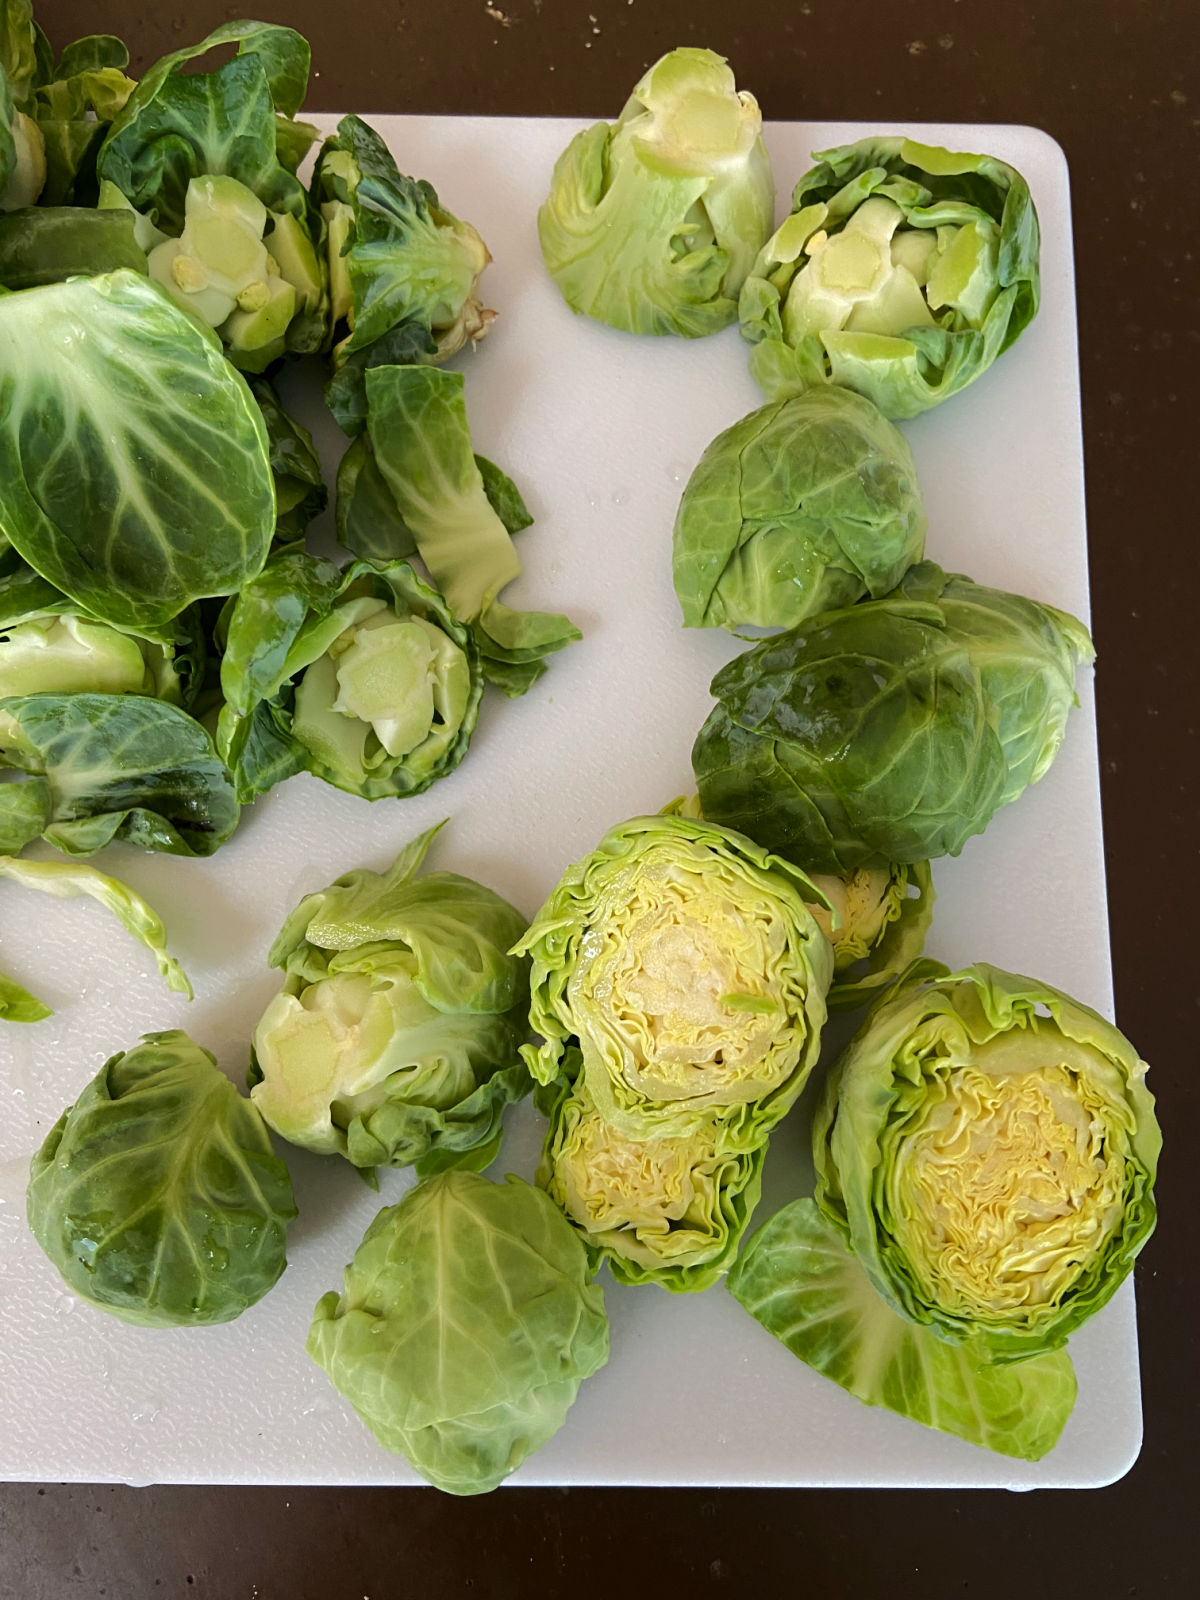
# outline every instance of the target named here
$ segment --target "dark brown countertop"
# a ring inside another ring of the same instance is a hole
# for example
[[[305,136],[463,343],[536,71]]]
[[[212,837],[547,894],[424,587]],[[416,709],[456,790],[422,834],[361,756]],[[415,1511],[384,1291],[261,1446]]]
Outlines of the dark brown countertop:
[[[1150,1062],[1168,1149],[1159,1187],[1161,1223],[1137,1270],[1146,1444],[1129,1476],[1105,1491],[1036,1493],[512,1490],[466,1504],[423,1490],[148,1489],[0,1486],[0,1596],[5,1600],[155,1600],[158,1595],[234,1600],[374,1600],[714,1592],[888,1596],[1177,1596],[1190,1587],[1199,1289],[1185,1243],[1194,1209],[1188,1132],[1200,1118],[1197,774],[1197,494],[1185,470],[1200,409],[1200,234],[1195,201],[1200,152],[1200,11],[1192,0],[921,0],[812,0],[721,5],[709,0],[367,0],[344,8],[308,0],[232,7],[208,0],[143,7],[124,0],[40,0],[36,12],[56,46],[85,31],[113,31],[130,43],[135,69],[244,11],[299,27],[314,45],[309,109],[446,113],[614,115],[645,65],[671,46],[701,42],[727,54],[769,118],[1009,121],[1043,127],[1066,149],[1072,179],[1105,826],[1118,1020]],[[1042,905],[1016,864],[1013,886],[1036,916],[1056,915],[1071,938],[1071,907]]]

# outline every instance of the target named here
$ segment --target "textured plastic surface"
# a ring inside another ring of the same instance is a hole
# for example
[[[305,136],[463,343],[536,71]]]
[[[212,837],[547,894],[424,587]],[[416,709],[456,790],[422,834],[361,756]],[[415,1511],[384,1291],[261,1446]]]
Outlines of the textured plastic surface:
[[[699,342],[628,338],[570,314],[542,269],[533,222],[556,156],[579,124],[563,120],[373,118],[404,169],[430,178],[450,208],[477,224],[496,257],[483,283],[500,316],[480,351],[460,360],[476,447],[514,474],[537,521],[518,541],[526,571],[506,600],[569,613],[585,633],[523,701],[489,694],[467,761],[421,798],[370,805],[301,776],[249,810],[236,837],[211,861],[183,861],[113,847],[98,864],[126,879],[159,909],[198,993],[191,1006],[162,989],[149,958],[91,903],[62,904],[0,884],[0,965],[56,1007],[52,1020],[0,1034],[0,1476],[13,1479],[276,1483],[414,1483],[405,1461],[385,1455],[302,1350],[312,1306],[340,1275],[377,1206],[398,1198],[409,1176],[386,1171],[377,1199],[344,1163],[287,1150],[300,1208],[283,1280],[263,1302],[224,1328],[161,1332],[129,1328],[72,1299],[26,1232],[22,1200],[29,1153],[106,1057],[149,1030],[182,1025],[240,1079],[253,1023],[278,984],[263,958],[283,917],[300,896],[354,865],[384,866],[414,833],[449,815],[431,861],[481,878],[532,914],[565,865],[590,849],[611,822],[658,806],[690,787],[689,746],[709,707],[708,678],[739,646],[721,632],[684,632],[671,586],[670,533],[679,492],[707,441],[759,402],[736,329]],[[561,1433],[510,1481],[525,1484],[1088,1486],[1121,1476],[1137,1453],[1141,1428],[1132,1284],[1072,1341],[1080,1399],[1058,1448],[1039,1464],[1014,1463],[859,1403],[797,1362],[718,1288],[695,1298],[607,1286],[613,1357],[584,1388]],[[906,427],[931,513],[927,552],[948,567],[1088,615],[1086,545],[1067,170],[1059,147],[1035,129],[922,125],[921,139],[1005,156],[1027,175],[1043,222],[1043,311],[1015,349],[968,391]],[[934,875],[939,895],[930,952],[958,966],[979,958],[1042,977],[1112,1015],[1092,682],[1089,674],[1053,771]],[[861,125],[775,124],[768,131],[782,205],[811,152],[879,129]],[[774,1138],[760,1217],[810,1186],[804,1102]],[[495,1169],[531,1174],[540,1138],[538,1118],[522,1106]],[[322,416],[317,392],[292,380],[285,397],[314,424]],[[321,432],[331,482],[339,438],[329,425]]]

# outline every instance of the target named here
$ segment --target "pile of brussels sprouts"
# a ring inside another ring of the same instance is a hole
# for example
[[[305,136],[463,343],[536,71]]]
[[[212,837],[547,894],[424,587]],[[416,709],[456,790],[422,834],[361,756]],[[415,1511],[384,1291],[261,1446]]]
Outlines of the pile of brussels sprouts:
[[[739,320],[766,403],[711,442],[681,497],[671,553],[684,626],[756,630],[756,640],[717,675],[692,755],[696,795],[615,825],[562,879],[532,921],[473,878],[421,868],[437,828],[412,841],[385,873],[356,868],[299,902],[268,952],[284,981],[253,1032],[248,1098],[184,1032],[155,1033],[105,1063],[34,1157],[27,1202],[31,1231],[73,1291],[141,1326],[195,1326],[234,1319],[278,1281],[295,1199],[269,1133],[359,1169],[415,1166],[418,1184],[374,1219],[337,1290],[318,1303],[306,1347],[384,1446],[454,1494],[490,1490],[553,1434],[609,1347],[599,1267],[621,1282],[694,1293],[718,1282],[799,1358],[858,1397],[1003,1453],[1035,1460],[1055,1445],[1076,1397],[1066,1338],[1122,1284],[1152,1228],[1159,1133],[1137,1052],[1099,1015],[1044,983],[977,964],[953,973],[920,956],[935,904],[930,861],[959,850],[1054,761],[1092,644],[1082,623],[1050,605],[980,585],[925,558],[926,513],[909,444],[896,426],[974,382],[1019,336],[1038,310],[1038,223],[1025,180],[1002,161],[881,137],[817,155],[779,229],[758,106],[711,51],[681,48],[648,70],[615,123],[586,128],[562,153],[537,224],[546,265],[569,307],[631,334],[703,336]],[[472,450],[461,377],[438,366],[489,328],[478,286],[488,248],[354,116],[322,144],[307,188],[297,174],[317,131],[300,121],[309,47],[292,29],[234,22],[131,79],[120,41],[93,36],[54,56],[27,5],[15,4],[0,57],[0,760],[0,880],[101,901],[152,951],[169,986],[190,992],[151,907],[95,868],[20,857],[39,838],[77,859],[118,840],[179,854],[208,855],[234,832],[242,806],[302,770],[370,801],[418,794],[464,758],[486,681],[520,695],[578,632],[563,616],[510,609],[499,594],[521,569],[512,539],[531,519],[512,480]],[[768,1220],[745,1247],[770,1139],[817,1067],[829,1010],[866,1007],[860,1029],[826,1078],[813,1132],[816,1187]],[[283,362],[322,360],[327,403],[350,440],[336,478],[339,566],[306,548],[304,531],[328,499],[311,441],[272,386]],[[532,1092],[548,1123],[536,1183],[490,1181],[507,1107]],[[37,1022],[48,1008],[0,975],[0,1024]],[[214,72],[180,70],[220,43],[237,53]]]

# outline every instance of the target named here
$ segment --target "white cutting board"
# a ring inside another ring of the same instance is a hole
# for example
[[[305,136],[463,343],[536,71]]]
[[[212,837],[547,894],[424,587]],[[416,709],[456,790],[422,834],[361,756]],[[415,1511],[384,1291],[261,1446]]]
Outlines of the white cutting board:
[[[183,1026],[241,1080],[252,1026],[279,981],[263,959],[274,934],[299,897],[353,866],[385,866],[401,844],[442,816],[452,818],[430,861],[482,879],[532,914],[567,863],[590,850],[609,826],[690,788],[690,743],[709,709],[708,679],[739,646],[720,631],[683,631],[671,585],[671,528],[680,490],[709,439],[760,403],[736,328],[698,342],[630,338],[570,314],[541,267],[534,222],[556,156],[581,124],[570,120],[374,117],[403,170],[429,178],[447,205],[476,224],[494,252],[485,299],[501,313],[482,348],[459,358],[476,447],[513,473],[537,521],[518,541],[526,569],[505,600],[569,613],[586,634],[520,702],[489,693],[473,744],[461,768],[417,799],[371,805],[301,776],[259,801],[214,860],[186,861],[115,846],[98,859],[158,907],[198,994],[192,1005],[164,991],[147,956],[89,903],[61,904],[0,885],[0,965],[56,1007],[53,1019],[0,1034],[0,1476],[21,1480],[284,1483],[417,1483],[406,1463],[381,1449],[302,1349],[313,1304],[340,1276],[377,1206],[397,1200],[410,1175],[387,1171],[376,1198],[346,1164],[286,1148],[300,1206],[281,1283],[235,1323],[206,1330],[133,1329],[71,1298],[26,1231],[22,1201],[29,1154],[106,1058],[147,1031]],[[513,1477],[520,1484],[1076,1486],[1108,1483],[1132,1464],[1141,1430],[1132,1284],[1071,1341],[1080,1399],[1058,1447],[1038,1465],[1013,1462],[858,1402],[798,1362],[718,1288],[694,1297],[617,1287],[603,1277],[613,1336],[610,1364],[585,1385],[560,1434]],[[1029,331],[974,387],[906,427],[929,509],[928,553],[947,568],[1089,615],[1068,175],[1061,149],[1045,134],[1023,127],[774,124],[767,129],[782,213],[811,152],[882,130],[1006,158],[1027,176],[1043,223],[1043,310]],[[935,874],[939,897],[929,951],[955,966],[981,959],[1039,976],[1110,1015],[1112,1003],[1091,673],[1084,673],[1065,745],[1051,773]],[[811,1093],[774,1138],[760,1218],[810,1186],[806,1111]],[[528,1104],[516,1115],[495,1173],[532,1175],[541,1131]],[[284,395],[312,421],[321,416],[316,388],[289,382]],[[322,431],[330,483],[341,437],[331,425]]]

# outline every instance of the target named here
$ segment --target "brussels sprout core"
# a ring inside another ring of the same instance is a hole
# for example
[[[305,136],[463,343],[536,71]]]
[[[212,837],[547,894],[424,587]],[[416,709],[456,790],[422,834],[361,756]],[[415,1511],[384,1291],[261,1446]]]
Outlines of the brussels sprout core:
[[[934,324],[921,288],[940,243],[933,231],[897,230],[904,217],[899,205],[879,195],[863,202],[840,230],[831,236],[819,228],[803,246],[809,260],[793,279],[782,314],[785,337],[795,341],[809,334],[841,329],[895,336],[914,326]],[[965,230],[946,227],[947,240]]]
[[[298,238],[304,232],[293,219],[281,224],[250,189],[231,177],[207,175],[191,179],[185,198],[185,226],[179,239],[165,238],[148,252],[148,273],[198,322],[218,329],[233,354],[246,367],[258,371],[283,352],[285,335],[297,309],[298,296],[306,309],[312,298],[312,275],[318,273],[311,245],[302,260]],[[263,237],[269,218],[275,222],[271,238],[289,265],[288,275],[282,275],[279,258],[269,253]]]
[[[714,174],[724,169],[741,170],[761,134],[761,116],[752,95],[737,92],[733,73],[723,59],[705,50],[681,49],[664,56],[642,79],[621,119],[625,125],[636,115],[635,137],[647,153],[651,150],[665,169],[695,174]],[[648,116],[637,115],[644,108]]]
[[[442,631],[419,616],[402,619],[382,601],[360,600],[347,607],[347,625],[321,658],[309,667],[297,687],[293,728],[296,737],[323,756],[352,764],[370,763],[378,746],[393,758],[409,754],[431,736],[450,736],[462,723],[470,693],[470,670],[464,651]]]
[[[356,1119],[367,1118],[391,1098],[405,1100],[405,1083],[421,1104],[439,1109],[455,1104],[476,1087],[469,1055],[445,1047],[436,1063],[425,1058],[435,1040],[452,1041],[456,1025],[424,1000],[410,982],[415,960],[388,952],[389,969],[374,976],[339,972],[310,985],[286,986],[269,1005],[254,1033],[255,1060],[264,1079],[252,1091],[252,1098],[268,1123],[284,1137],[322,1153],[346,1153],[346,1127]]]
[[[1079,1049],[1063,1039],[1065,1061],[1019,1071],[1020,1055],[1027,1069],[1031,1044],[1021,1039],[1009,1050],[1011,1035],[977,1052],[973,1064],[949,1073],[939,1094],[931,1094],[901,1141],[887,1182],[895,1235],[926,1294],[946,1311],[990,1320],[1019,1317],[1023,1311],[1053,1305],[1104,1248],[1122,1220],[1128,1140],[1099,1093],[1069,1059]],[[1045,1028],[1038,1035],[1054,1051],[1053,1031]]]

